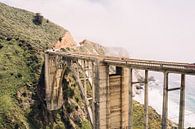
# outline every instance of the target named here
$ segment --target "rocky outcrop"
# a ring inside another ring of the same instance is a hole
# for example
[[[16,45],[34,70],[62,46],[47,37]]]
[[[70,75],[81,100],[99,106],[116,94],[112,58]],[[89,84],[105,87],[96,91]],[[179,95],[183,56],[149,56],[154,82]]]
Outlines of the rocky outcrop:
[[[76,45],[76,43],[71,35],[71,33],[67,31],[62,38],[61,36],[58,41],[57,40],[57,44],[56,42],[53,47],[54,49],[58,49],[70,47],[71,49],[71,47],[75,47]]]
[[[105,47],[103,47],[103,46],[99,44],[85,39],[84,41],[83,39],[83,41],[78,44],[80,44],[79,51],[82,52],[89,54],[101,55],[105,55]]]

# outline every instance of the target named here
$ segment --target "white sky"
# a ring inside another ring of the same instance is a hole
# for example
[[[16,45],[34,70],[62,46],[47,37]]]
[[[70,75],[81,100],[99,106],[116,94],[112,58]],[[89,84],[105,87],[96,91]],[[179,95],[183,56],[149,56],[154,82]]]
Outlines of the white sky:
[[[155,59],[172,61],[195,62],[195,0],[125,0],[0,0],[2,2],[19,8],[23,8],[35,12],[39,12],[47,18],[69,30],[77,42],[78,42],[84,39],[88,39],[99,43],[106,46],[117,46],[126,48],[131,56],[134,58]]]

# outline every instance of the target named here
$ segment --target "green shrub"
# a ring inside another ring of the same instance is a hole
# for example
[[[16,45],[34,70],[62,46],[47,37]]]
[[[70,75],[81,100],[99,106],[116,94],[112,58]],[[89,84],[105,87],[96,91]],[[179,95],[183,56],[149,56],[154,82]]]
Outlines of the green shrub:
[[[75,109],[75,105],[71,104],[66,104],[66,108],[68,113],[72,113]]]
[[[2,95],[4,96],[0,96],[0,113],[5,113],[5,114],[9,112],[12,108],[14,105],[13,101],[11,97],[7,95]]]
[[[36,13],[36,15],[34,17],[33,21],[35,25],[41,25],[43,21],[43,15],[42,17],[40,13]]]
[[[0,44],[0,49],[4,48],[2,47],[4,46]]]
[[[81,122],[81,126],[82,124],[81,129],[91,129],[92,128],[90,122],[85,120]]]

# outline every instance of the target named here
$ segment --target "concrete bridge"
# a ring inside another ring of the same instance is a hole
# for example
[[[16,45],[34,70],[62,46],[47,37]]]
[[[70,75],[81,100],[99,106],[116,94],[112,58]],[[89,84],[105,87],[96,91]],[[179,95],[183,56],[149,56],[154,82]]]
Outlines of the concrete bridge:
[[[180,90],[179,116],[178,127],[180,129],[184,128],[185,95],[185,75],[195,75],[195,66],[187,63],[166,62],[160,61],[147,60],[143,60],[124,58],[105,56],[90,55],[86,54],[76,53],[56,52],[47,50],[45,54],[45,73],[46,95],[46,102],[48,110],[55,110],[60,109],[63,103],[62,86],[62,80],[64,75],[65,67],[67,67],[71,69],[78,85],[81,91],[82,96],[85,101],[86,110],[87,110],[90,121],[94,129],[133,129],[133,122],[132,118],[133,110],[133,99],[132,101],[133,90],[132,89],[134,84],[140,83],[144,84],[144,128],[147,129],[149,128],[148,121],[148,71],[156,71],[164,73],[163,97],[162,116],[162,129],[167,129],[168,105],[168,91]],[[168,77],[169,73],[181,74],[181,85],[175,88],[169,88],[168,83]],[[138,69],[145,71],[145,78],[141,81],[133,82],[133,70]],[[86,86],[86,81],[90,82],[92,90],[92,97],[88,96],[88,92]],[[115,67],[115,72],[111,74],[110,70],[110,66]],[[84,71],[84,75],[80,72],[81,70]]]

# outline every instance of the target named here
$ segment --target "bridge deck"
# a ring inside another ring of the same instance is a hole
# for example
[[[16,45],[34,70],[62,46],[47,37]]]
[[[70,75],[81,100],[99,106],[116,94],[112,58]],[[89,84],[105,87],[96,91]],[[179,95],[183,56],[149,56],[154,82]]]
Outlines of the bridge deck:
[[[71,53],[63,52],[47,51],[46,53],[50,54],[53,55],[51,54],[67,57],[65,58],[77,59],[81,59],[93,61],[97,61],[104,62],[110,64],[119,66],[124,67],[128,67],[136,69],[145,69],[153,71],[162,71],[160,72],[166,71],[175,73],[179,73],[195,75],[195,64],[193,67],[193,65],[188,63],[170,62],[163,61],[147,60],[134,59],[130,58],[116,57],[95,55],[79,53]]]

